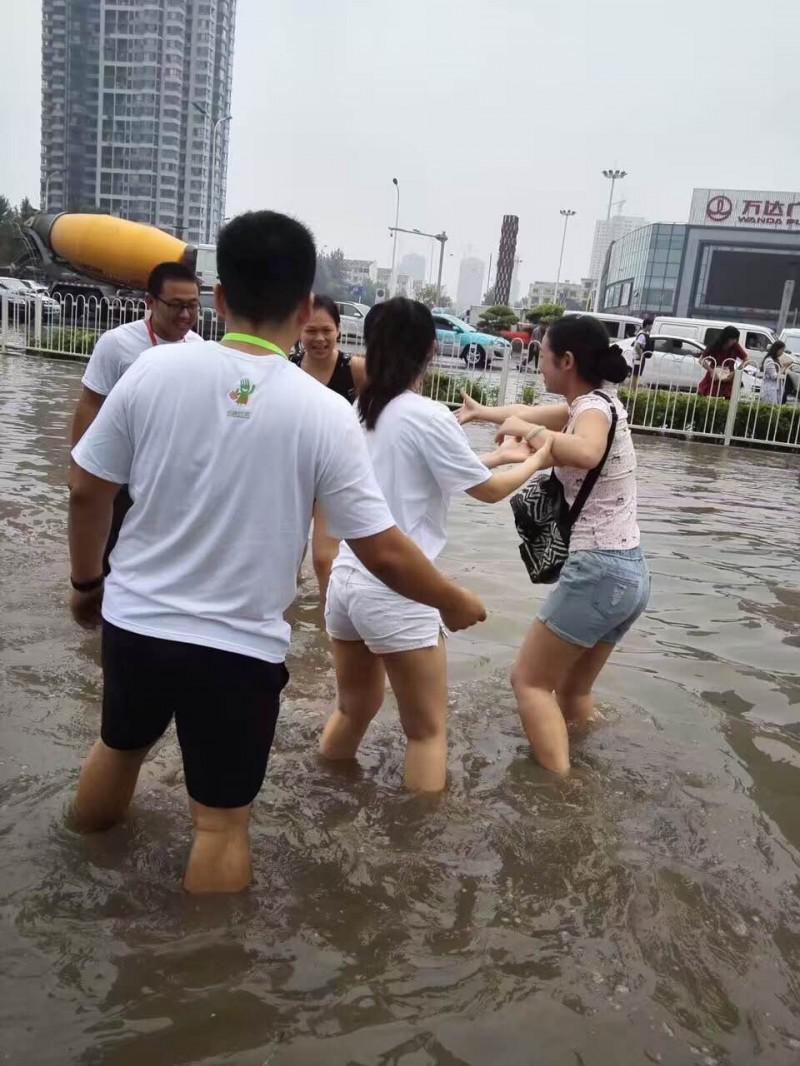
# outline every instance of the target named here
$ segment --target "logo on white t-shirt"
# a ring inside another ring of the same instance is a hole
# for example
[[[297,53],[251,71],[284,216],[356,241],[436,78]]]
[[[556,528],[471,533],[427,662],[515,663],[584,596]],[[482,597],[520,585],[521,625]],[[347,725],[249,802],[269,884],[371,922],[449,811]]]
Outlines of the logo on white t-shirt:
[[[229,417],[242,418],[250,418],[250,411],[241,409],[246,408],[252,395],[256,389],[255,384],[246,377],[242,377],[235,388],[228,393],[228,398],[236,404],[236,408],[231,409],[227,412]]]

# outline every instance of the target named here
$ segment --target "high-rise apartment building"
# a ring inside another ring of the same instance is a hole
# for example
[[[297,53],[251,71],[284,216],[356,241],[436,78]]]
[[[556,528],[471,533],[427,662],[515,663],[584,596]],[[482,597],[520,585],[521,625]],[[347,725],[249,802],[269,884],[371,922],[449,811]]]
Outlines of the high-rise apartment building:
[[[510,297],[512,278],[515,269],[516,247],[519,223],[518,215],[505,215],[502,222],[494,289],[494,303],[499,304],[508,304]]]
[[[614,215],[609,219],[598,220],[596,224],[589,269],[589,277],[597,282],[601,275],[609,248],[611,244],[637,229],[647,224],[646,219],[632,216]]]
[[[460,263],[456,302],[456,306],[460,310],[481,304],[483,298],[485,270],[485,264],[481,259],[474,257],[465,257]]]
[[[155,225],[191,243],[214,242],[224,214],[236,0],[43,0],[41,203],[46,210],[96,210]]]
[[[401,259],[399,265],[399,273],[407,275],[416,282],[424,283],[426,275],[426,261],[424,256],[418,253],[406,253]]]

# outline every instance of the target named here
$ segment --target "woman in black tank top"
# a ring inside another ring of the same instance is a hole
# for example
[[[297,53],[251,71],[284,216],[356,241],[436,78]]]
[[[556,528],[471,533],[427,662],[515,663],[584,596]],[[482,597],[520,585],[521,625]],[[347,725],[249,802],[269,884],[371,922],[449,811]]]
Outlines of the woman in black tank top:
[[[314,298],[312,317],[303,329],[301,351],[291,357],[291,361],[322,384],[343,397],[352,405],[365,380],[365,361],[363,357],[346,355],[338,350],[340,318],[337,306],[330,297],[317,294]],[[339,548],[339,542],[328,535],[324,517],[315,506],[312,545],[312,561],[318,581],[323,609],[331,569]]]

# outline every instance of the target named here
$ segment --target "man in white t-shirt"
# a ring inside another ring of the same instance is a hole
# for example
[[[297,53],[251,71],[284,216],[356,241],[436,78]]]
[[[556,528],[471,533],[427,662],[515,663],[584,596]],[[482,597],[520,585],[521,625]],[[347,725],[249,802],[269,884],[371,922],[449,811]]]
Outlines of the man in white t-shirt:
[[[263,782],[283,686],[290,629],[283,616],[296,593],[296,577],[307,539],[314,501],[320,501],[333,535],[347,542],[363,565],[401,595],[438,608],[449,629],[464,629],[485,617],[480,600],[443,577],[397,528],[375,481],[358,419],[348,403],[284,359],[309,317],[316,256],[312,236],[299,222],[272,212],[256,212],[232,220],[219,237],[217,306],[229,329],[222,341],[173,344],[146,353],[122,378],[75,449],[70,501],[70,543],[73,617],[85,626],[97,625],[102,605],[104,693],[101,735],[83,767],[73,810],[76,827],[85,832],[107,828],[125,816],[145,755],[175,717],[194,823],[194,840],[184,884],[192,892],[237,891],[250,880],[248,828],[250,807]],[[113,553],[110,577],[103,583],[102,558],[115,493],[127,482],[133,503]]]
[[[193,330],[200,308],[198,279],[189,267],[179,262],[165,262],[155,267],[149,276],[145,301],[149,314],[147,318],[121,325],[104,333],[97,342],[82,379],[82,391],[73,419],[70,445],[75,446],[91,424],[113,387],[142,353],[158,345],[202,339]],[[118,537],[122,523],[131,504],[127,489],[124,485],[115,499],[114,514],[104,557],[104,571],[108,573],[108,559]]]

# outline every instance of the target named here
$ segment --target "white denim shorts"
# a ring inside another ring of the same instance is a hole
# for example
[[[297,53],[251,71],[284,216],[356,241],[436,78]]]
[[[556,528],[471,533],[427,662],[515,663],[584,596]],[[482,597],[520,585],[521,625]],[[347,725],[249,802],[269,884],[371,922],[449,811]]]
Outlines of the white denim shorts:
[[[443,630],[440,614],[436,609],[405,598],[394,592],[378,581],[348,567],[335,567],[332,573],[327,592],[325,616],[327,632],[332,638],[343,641],[363,641],[372,654],[383,655],[437,646]]]

